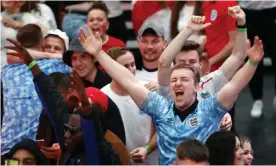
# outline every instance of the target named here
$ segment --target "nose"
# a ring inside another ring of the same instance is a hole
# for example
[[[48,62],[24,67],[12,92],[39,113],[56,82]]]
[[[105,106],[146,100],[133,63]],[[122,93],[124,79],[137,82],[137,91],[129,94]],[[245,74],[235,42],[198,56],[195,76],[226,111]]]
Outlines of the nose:
[[[75,59],[75,64],[77,68],[79,65],[81,65],[81,61],[79,59]]]
[[[55,51],[54,47],[51,47],[51,51],[50,49],[51,53],[55,53]]]
[[[177,79],[176,83],[174,84],[178,86],[182,84],[181,83],[180,79]]]
[[[153,47],[153,45],[149,42],[150,43],[146,44],[146,48],[148,49],[152,49]]]
[[[254,158],[252,154],[250,153],[248,157],[250,160],[254,160],[252,159]]]

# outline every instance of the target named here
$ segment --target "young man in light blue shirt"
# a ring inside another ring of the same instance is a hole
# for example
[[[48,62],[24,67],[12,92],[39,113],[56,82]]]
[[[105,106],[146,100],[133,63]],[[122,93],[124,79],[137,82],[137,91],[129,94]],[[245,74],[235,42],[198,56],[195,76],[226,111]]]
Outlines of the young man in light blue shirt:
[[[220,125],[219,123],[224,114],[231,108],[237,99],[239,94],[249,82],[255,71],[258,63],[263,57],[262,45],[260,43],[259,52],[251,54],[250,53],[248,62],[235,75],[218,93],[200,102],[197,101],[197,92],[199,88],[198,84],[200,79],[199,71],[190,66],[179,64],[172,69],[170,80],[170,85],[173,101],[169,101],[157,94],[151,92],[143,86],[138,83],[132,73],[122,66],[113,60],[101,49],[102,43],[97,33],[93,35],[90,29],[88,37],[81,28],[80,31],[80,42],[89,54],[93,55],[104,68],[107,73],[127,91],[138,106],[154,120],[157,128],[158,137],[159,159],[159,165],[166,165],[171,164],[175,160],[176,146],[184,140],[195,139],[203,142],[214,132],[219,130]],[[210,23],[203,24],[205,17],[193,16],[185,29],[191,33],[201,30],[210,25]]]

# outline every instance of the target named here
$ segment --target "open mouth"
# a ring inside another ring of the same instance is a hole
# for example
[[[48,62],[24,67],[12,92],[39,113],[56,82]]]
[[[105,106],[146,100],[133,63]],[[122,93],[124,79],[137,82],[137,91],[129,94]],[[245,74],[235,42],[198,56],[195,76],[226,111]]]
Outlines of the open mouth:
[[[100,32],[100,28],[92,28],[91,30],[94,32]]]
[[[184,94],[184,92],[182,91],[176,91],[175,94],[177,98],[181,98]]]

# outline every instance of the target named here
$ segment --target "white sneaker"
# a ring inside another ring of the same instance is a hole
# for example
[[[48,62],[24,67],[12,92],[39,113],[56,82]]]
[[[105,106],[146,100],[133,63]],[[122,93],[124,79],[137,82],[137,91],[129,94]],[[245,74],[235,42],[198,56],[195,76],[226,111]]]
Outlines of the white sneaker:
[[[253,104],[251,111],[251,117],[254,118],[260,118],[262,116],[263,102],[262,100],[255,100],[255,102]]]
[[[273,105],[274,109],[276,109],[276,95],[274,96]]]

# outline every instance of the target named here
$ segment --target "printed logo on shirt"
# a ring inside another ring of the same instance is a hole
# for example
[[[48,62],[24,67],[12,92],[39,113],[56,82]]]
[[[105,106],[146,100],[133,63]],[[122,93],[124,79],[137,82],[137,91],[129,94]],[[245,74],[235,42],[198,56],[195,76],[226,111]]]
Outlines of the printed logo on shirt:
[[[204,91],[200,94],[203,100],[204,99],[205,99],[211,96],[209,92],[208,91]]]
[[[217,16],[217,11],[218,10],[212,9],[211,14],[211,18],[210,16],[211,20],[212,21],[216,20]]]
[[[197,127],[198,123],[198,118],[196,117],[191,117],[193,118],[189,118],[188,122],[190,127],[194,127],[192,128]]]

